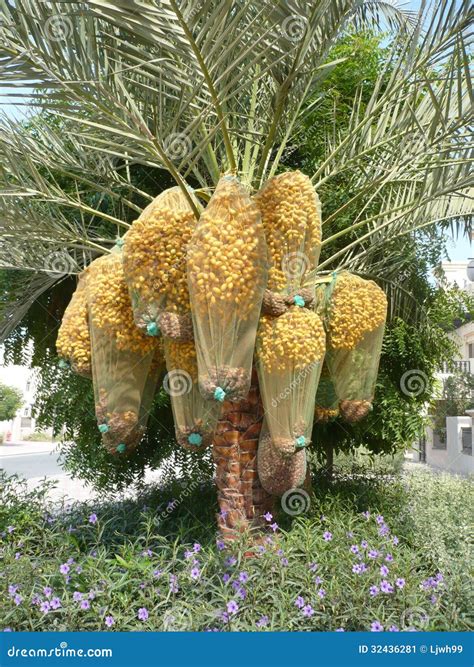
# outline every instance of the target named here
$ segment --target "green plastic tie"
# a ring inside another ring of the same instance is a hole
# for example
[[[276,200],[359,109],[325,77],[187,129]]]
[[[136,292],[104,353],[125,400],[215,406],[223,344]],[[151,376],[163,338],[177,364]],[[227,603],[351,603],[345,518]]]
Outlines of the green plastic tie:
[[[305,306],[305,301],[303,297],[299,295],[295,295],[293,300],[296,306],[303,307]]]
[[[124,443],[120,443],[116,448],[116,451],[121,454],[125,452],[126,450],[126,446]]]
[[[217,401],[222,402],[224,401],[226,394],[224,390],[220,387],[217,387],[214,392],[214,397]]]
[[[158,326],[155,322],[151,322],[147,324],[146,330],[148,335],[152,336],[156,336],[159,334],[159,330]]]
[[[105,432],[106,434],[109,430],[109,427],[106,423],[98,425],[98,427],[99,431],[104,434]]]
[[[192,445],[198,446],[202,444],[202,436],[198,433],[191,433],[188,437],[188,442]]]
[[[295,442],[298,449],[300,449],[304,448],[306,444],[306,440],[304,436],[299,436],[296,440]]]

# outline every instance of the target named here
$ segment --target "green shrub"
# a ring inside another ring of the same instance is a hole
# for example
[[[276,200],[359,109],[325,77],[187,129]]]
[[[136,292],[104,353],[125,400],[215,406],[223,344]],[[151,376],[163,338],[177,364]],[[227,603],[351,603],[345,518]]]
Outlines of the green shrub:
[[[40,431],[39,431],[31,433],[23,438],[24,441],[39,442],[51,442],[52,438],[51,437],[48,433]]]
[[[280,510],[268,519],[268,531],[249,559],[247,536],[230,548],[215,538],[215,491],[207,480],[201,483],[196,480],[150,488],[133,499],[67,504],[51,507],[45,499],[50,487],[46,484],[31,492],[15,478],[1,479],[0,516],[3,556],[1,626],[17,630],[157,630],[318,631],[383,629],[466,630],[472,628],[467,616],[473,602],[469,599],[467,530],[472,502],[472,488],[467,480],[417,471],[394,476],[392,468],[364,475],[361,467],[358,473],[342,471],[333,483],[316,479],[308,513],[294,517]]]

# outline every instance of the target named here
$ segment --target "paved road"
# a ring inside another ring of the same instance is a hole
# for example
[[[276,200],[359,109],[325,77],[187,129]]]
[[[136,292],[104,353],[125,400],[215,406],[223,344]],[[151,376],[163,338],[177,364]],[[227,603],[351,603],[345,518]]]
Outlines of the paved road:
[[[10,445],[11,448],[7,456],[0,452],[0,467],[4,469],[8,475],[17,474],[28,479],[46,476],[48,477],[52,476],[63,475],[64,473],[58,462],[58,454],[50,451],[36,451],[24,452],[18,446],[19,452],[15,454],[15,449],[18,445]]]

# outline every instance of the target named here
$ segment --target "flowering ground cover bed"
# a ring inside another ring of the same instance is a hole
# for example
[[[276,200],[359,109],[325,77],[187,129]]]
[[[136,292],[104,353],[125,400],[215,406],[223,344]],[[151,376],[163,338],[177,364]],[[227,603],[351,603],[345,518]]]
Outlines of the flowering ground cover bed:
[[[15,478],[0,478],[0,627],[5,630],[77,630],[251,631],[470,630],[473,626],[467,611],[473,608],[469,583],[469,523],[473,497],[471,481],[418,469],[397,474],[337,475],[335,481],[316,480],[307,513],[291,517],[279,507],[267,515],[267,532],[248,558],[248,535],[230,546],[221,541],[215,531],[215,493],[211,483],[190,481],[145,489],[132,500],[105,500],[97,504],[75,503],[52,507],[46,500],[48,482],[31,493]]]

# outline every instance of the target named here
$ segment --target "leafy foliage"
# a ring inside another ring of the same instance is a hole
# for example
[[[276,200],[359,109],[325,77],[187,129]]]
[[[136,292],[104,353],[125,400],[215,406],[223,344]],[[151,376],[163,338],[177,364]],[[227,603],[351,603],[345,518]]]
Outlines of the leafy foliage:
[[[10,420],[14,418],[18,410],[23,405],[23,395],[19,389],[0,383],[0,421]]]
[[[387,462],[348,468],[344,461],[336,482],[328,487],[319,479],[307,514],[292,518],[280,511],[267,522],[283,525],[275,538],[272,529],[254,558],[245,558],[248,535],[230,548],[214,541],[213,492],[209,483],[179,484],[147,490],[135,498],[50,506],[43,500],[47,486],[30,491],[14,478],[0,480],[0,516],[4,569],[0,625],[15,630],[145,630],[298,631],[371,630],[373,622],[403,630],[472,630],[469,611],[472,607],[469,587],[464,584],[470,556],[468,541],[472,487],[467,480],[416,470],[398,477]]]

